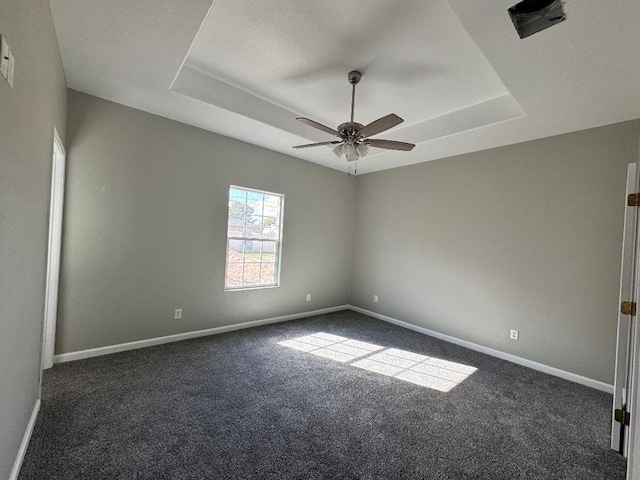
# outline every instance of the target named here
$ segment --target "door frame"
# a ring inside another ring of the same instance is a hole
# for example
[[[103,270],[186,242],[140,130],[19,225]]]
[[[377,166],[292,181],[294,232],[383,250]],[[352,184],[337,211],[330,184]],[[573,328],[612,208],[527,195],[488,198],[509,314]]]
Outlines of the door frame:
[[[632,326],[630,330],[631,344],[631,348],[629,354],[629,363],[630,367],[629,378],[629,385],[628,406],[630,417],[630,421],[627,430],[627,480],[638,480],[640,477],[640,441],[640,422],[637,421],[636,412],[640,412],[639,382],[640,362],[640,330],[637,323],[639,317],[635,316],[632,319]],[[636,241],[636,252],[635,260],[636,264],[635,275],[635,284],[632,298],[636,305],[640,305],[640,235],[638,235]]]
[[[44,321],[43,327],[41,361],[41,370],[52,368],[55,349],[55,338],[61,254],[62,227],[64,203],[64,192],[66,161],[66,152],[62,141],[54,126],[53,135],[53,160],[52,165],[48,244],[46,283],[45,290]]]
[[[633,375],[633,347],[635,343],[634,332],[635,323],[633,316],[624,314],[618,308],[618,320],[616,354],[613,400],[611,445],[612,449],[627,457],[628,451],[630,429],[615,421],[615,410],[621,410],[628,411],[632,408],[630,398],[632,393],[631,386]],[[637,260],[638,250],[637,246],[638,236],[638,207],[630,206],[625,202],[625,207],[622,254],[619,300],[619,306],[624,302],[633,301],[637,284],[636,280],[638,265]],[[636,163],[628,164],[625,200],[630,195],[639,192],[639,182],[638,167]]]
[[[640,329],[637,324],[638,317],[633,318],[634,328],[632,328],[630,333],[633,340],[634,347],[629,354],[630,359],[629,364],[632,369],[630,377],[630,389],[628,395],[628,402],[630,410],[630,419],[627,438],[627,480],[636,480],[640,479],[640,421],[637,421],[635,413],[640,411],[640,389],[639,385],[640,359]],[[638,268],[640,260],[640,238],[636,238],[636,250],[634,259],[636,263],[635,281],[636,283],[632,298],[636,305],[640,305],[640,268]]]

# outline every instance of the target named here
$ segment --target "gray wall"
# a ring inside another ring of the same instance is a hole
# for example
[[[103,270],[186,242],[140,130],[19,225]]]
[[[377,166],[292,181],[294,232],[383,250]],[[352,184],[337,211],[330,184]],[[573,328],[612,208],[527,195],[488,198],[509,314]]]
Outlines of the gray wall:
[[[66,85],[48,0],[9,0],[0,2],[0,34],[6,35],[16,60],[15,83],[13,90],[0,76],[0,479],[8,478],[33,408],[39,394],[39,372],[44,303],[44,290],[54,125],[64,139],[66,118]]]
[[[404,321],[608,383],[613,381],[618,295],[627,164],[638,160],[639,121],[634,121],[361,176],[357,180],[351,304]],[[508,339],[510,328],[520,329],[520,342]],[[379,303],[373,303],[372,295],[379,294]]]
[[[62,353],[347,304],[349,295],[354,179],[333,170],[70,90],[68,107],[67,178],[61,283],[56,351]],[[281,287],[277,288],[224,293],[228,189],[230,184],[285,194]],[[183,320],[173,320],[173,308],[183,308]],[[306,302],[306,293],[312,292],[312,302]]]
[[[57,354],[351,303],[355,305],[483,345],[611,384],[613,375],[617,303],[626,165],[637,160],[640,122],[629,122],[357,177],[355,197],[353,180],[344,174],[71,90],[69,100],[67,184]],[[227,293],[223,292],[228,184],[279,192],[286,194],[282,286],[273,289]],[[508,340],[509,329],[520,329],[520,342]],[[184,308],[184,319],[173,320],[173,308]],[[313,302],[304,301],[307,291],[313,294]],[[381,296],[378,305],[372,302],[373,293]]]

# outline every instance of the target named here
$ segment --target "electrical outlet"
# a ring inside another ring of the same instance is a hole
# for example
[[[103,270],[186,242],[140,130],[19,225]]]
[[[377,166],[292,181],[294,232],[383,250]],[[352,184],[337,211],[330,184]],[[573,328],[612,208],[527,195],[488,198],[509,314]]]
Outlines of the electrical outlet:
[[[182,315],[183,311],[181,308],[174,310],[174,318],[175,320],[182,319]]]
[[[379,297],[378,299],[378,295],[373,295],[373,299],[374,303],[378,303]]]
[[[311,301],[311,293],[308,293],[306,297],[306,301],[309,302]]]
[[[514,329],[511,329],[510,332],[510,339],[513,340],[518,341],[519,339],[519,331]]]

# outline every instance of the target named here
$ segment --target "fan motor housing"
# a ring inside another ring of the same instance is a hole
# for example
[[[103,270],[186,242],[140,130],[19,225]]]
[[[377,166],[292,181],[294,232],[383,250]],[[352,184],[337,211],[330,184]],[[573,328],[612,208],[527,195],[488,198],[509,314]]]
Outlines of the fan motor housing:
[[[362,76],[361,72],[357,71],[353,71],[349,72],[348,77],[349,83],[352,84],[358,84]]]
[[[338,126],[338,131],[342,137],[354,137],[357,131],[363,128],[363,125],[356,122],[347,122]]]

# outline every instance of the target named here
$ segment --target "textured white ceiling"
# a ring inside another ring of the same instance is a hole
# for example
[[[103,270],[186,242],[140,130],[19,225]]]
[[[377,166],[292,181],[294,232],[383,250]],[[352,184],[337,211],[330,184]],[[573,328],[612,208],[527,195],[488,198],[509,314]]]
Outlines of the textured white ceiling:
[[[98,1],[76,0],[51,0],[52,11],[65,71],[69,86],[90,93],[108,85],[137,86],[144,88],[162,87],[166,90],[175,76],[198,29],[211,4],[211,0],[189,0],[185,1],[169,0],[103,0]]]
[[[211,0],[101,0],[50,0],[68,82],[72,88],[334,168],[347,169],[328,149],[292,150],[291,145],[327,138],[292,119],[297,113],[334,125],[347,119],[350,93],[345,77],[351,68],[361,68],[365,75],[357,93],[356,118],[364,123],[394,111],[408,121],[382,137],[420,143],[412,153],[390,152],[361,160],[359,172],[380,170],[640,117],[640,64],[637,54],[640,43],[640,1],[603,2],[599,0],[567,1],[568,21],[524,40],[519,39],[505,11],[515,0],[466,0],[334,2],[216,0],[207,16]]]
[[[347,80],[348,71],[358,69],[365,74],[357,89],[356,120],[364,124],[395,111],[410,125],[509,93],[500,79],[469,36],[445,0],[405,0],[399,3],[382,0],[371,0],[365,3],[330,0],[320,2],[240,0],[217,0],[212,6],[195,39],[187,58],[187,65],[288,109],[336,126],[348,120],[351,88]]]

